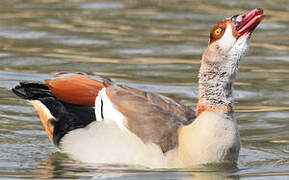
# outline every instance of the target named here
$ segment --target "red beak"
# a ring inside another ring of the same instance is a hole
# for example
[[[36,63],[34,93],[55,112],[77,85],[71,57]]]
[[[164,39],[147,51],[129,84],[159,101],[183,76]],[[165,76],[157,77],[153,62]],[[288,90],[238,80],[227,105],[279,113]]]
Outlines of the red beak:
[[[231,18],[231,19],[235,26],[238,33],[238,37],[239,37],[245,34],[249,34],[253,32],[253,31],[258,25],[262,20],[264,17],[263,13],[263,9],[259,8],[256,8],[250,12],[242,15],[236,15]]]

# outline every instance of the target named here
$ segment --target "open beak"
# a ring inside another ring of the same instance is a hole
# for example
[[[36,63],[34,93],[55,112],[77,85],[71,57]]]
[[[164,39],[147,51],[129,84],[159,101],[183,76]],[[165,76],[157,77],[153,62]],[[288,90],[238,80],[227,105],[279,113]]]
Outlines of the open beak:
[[[231,19],[235,26],[236,30],[238,33],[238,37],[239,37],[245,34],[251,34],[253,31],[258,25],[261,22],[264,17],[263,13],[263,9],[259,8],[256,8],[248,13],[241,15],[236,15],[231,18]]]

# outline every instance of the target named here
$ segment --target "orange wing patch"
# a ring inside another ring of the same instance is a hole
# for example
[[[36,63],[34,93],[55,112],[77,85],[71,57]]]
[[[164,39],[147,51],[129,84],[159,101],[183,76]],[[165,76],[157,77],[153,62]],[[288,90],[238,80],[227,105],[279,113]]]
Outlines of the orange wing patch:
[[[54,119],[50,112],[40,101],[36,100],[35,100],[30,101],[30,102],[38,112],[39,115],[42,123],[47,134],[51,142],[53,142],[53,135],[54,127],[50,122],[51,119]]]
[[[98,90],[99,91],[103,88],[108,86],[110,85],[103,82],[98,82],[90,79],[85,76],[81,75],[75,75],[73,76],[56,78],[54,79],[49,79],[45,81],[45,83],[51,91],[53,95],[54,95],[59,99],[65,102],[79,105],[88,106],[94,106],[95,102],[95,99],[98,94]]]

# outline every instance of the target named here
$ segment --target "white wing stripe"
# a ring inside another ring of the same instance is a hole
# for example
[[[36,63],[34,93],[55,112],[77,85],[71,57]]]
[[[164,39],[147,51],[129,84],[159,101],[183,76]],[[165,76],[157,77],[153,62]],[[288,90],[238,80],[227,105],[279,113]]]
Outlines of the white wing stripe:
[[[103,88],[102,90],[98,92],[98,95],[95,101],[95,110],[96,120],[99,121],[113,121],[122,129],[128,130],[127,129],[124,123],[125,121],[125,117],[116,109],[114,107],[112,103],[108,97],[106,93],[106,88]]]

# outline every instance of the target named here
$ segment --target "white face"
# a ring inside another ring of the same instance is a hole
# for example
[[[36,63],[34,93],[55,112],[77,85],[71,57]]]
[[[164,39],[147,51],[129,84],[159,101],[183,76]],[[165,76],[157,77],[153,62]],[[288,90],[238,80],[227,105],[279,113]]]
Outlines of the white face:
[[[234,57],[237,58],[242,58],[246,53],[249,46],[249,37],[247,36],[242,36],[237,39],[233,34],[233,32],[232,28],[230,24],[228,24],[222,37],[214,43],[217,43],[220,48],[222,49],[223,53],[227,54],[230,59]]]
[[[233,47],[237,40],[236,39],[233,35],[232,27],[229,25],[228,24],[223,35],[220,39],[215,42],[218,43],[219,47],[221,47],[224,52],[228,52]]]
[[[248,35],[244,35],[238,38],[233,34],[235,33],[236,35],[236,31],[231,23],[223,23],[218,27],[214,29],[221,27],[224,30],[218,36],[214,36],[214,34],[211,34],[211,40],[213,37],[213,40],[209,46],[210,51],[214,53],[213,54],[214,58],[210,58],[211,63],[212,62],[218,62],[220,68],[231,75],[233,79],[238,71],[238,69],[240,61],[245,55],[249,47],[249,39],[250,39]],[[215,33],[215,30],[213,29],[211,33]]]

